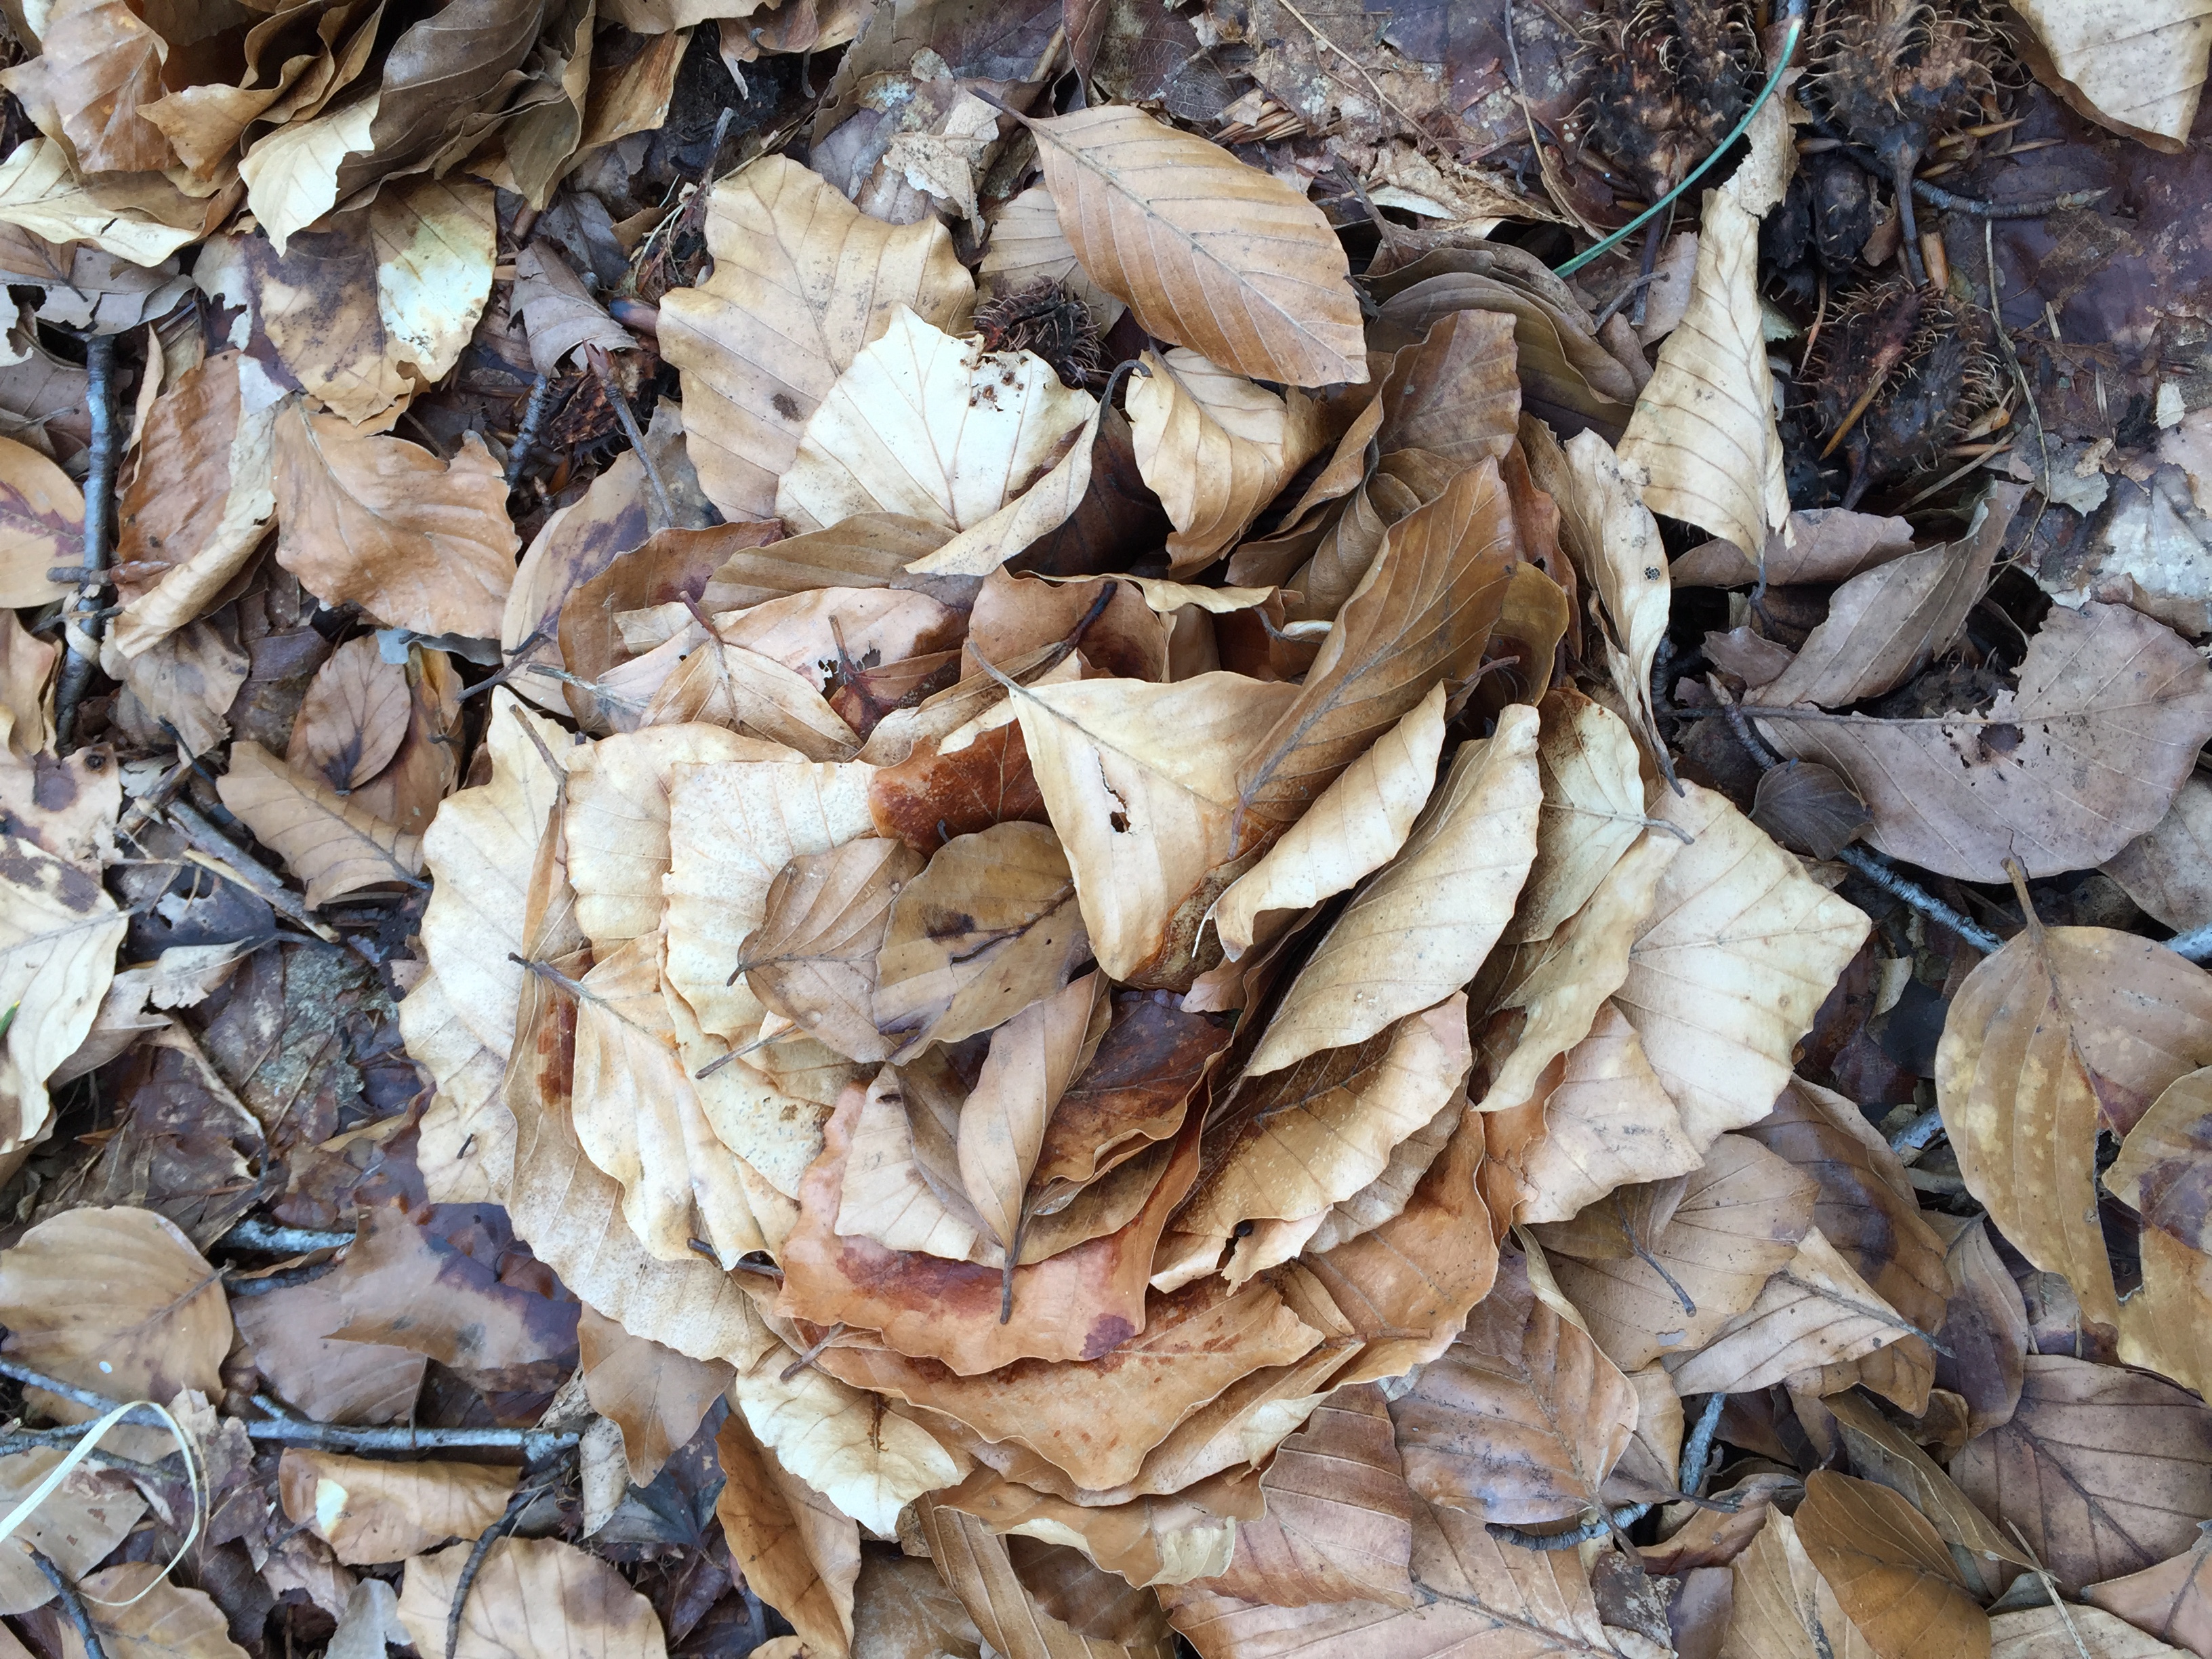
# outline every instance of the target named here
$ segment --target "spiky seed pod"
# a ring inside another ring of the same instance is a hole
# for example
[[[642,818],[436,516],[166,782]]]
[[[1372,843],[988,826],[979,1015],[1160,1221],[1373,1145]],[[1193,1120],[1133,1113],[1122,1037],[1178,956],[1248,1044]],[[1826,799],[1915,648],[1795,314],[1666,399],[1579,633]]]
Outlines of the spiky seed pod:
[[[1811,95],[1851,139],[1867,145],[1894,169],[1901,153],[1908,153],[1915,164],[1936,138],[1980,118],[1983,94],[1995,92],[1994,40],[1989,23],[1968,0],[1848,0],[1830,9],[1814,49]]]
[[[1589,142],[1654,201],[1671,189],[1713,149],[1748,108],[1757,89],[1756,46],[1748,6],[1741,0],[1604,0],[1583,25],[1583,38],[1593,62]]]
[[[1012,293],[996,295],[975,306],[972,324],[988,351],[1027,350],[1051,365],[1066,386],[1080,389],[1102,372],[1103,361],[1097,332],[1086,305],[1059,282],[1047,278]]]
[[[2002,390],[1988,316],[1978,307],[1958,303],[1943,293],[1893,279],[1859,291],[1831,313],[1821,335],[1814,367],[1814,408],[1830,451],[1840,448],[1850,468],[1843,505],[1852,507],[1874,486],[1931,467],[1960,433],[1995,403]]]

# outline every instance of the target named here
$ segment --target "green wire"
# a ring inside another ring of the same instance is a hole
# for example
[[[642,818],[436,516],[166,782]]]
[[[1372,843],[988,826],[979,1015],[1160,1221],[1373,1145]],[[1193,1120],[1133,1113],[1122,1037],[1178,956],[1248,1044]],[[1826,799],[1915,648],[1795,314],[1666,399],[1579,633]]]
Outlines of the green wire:
[[[1670,205],[1692,185],[1745,133],[1753,119],[1778,88],[1794,55],[1802,32],[1803,21],[1793,17],[1780,58],[1751,107],[1707,158],[1656,203],[1634,219],[1589,249],[1555,269],[1554,275],[1568,277],[1613,248]]]

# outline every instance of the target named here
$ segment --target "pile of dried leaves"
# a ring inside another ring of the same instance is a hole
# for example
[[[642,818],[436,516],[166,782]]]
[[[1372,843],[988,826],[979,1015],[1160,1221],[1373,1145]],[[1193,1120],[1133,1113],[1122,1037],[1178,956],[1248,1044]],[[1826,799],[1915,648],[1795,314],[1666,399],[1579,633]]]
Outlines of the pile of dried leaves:
[[[549,1658],[763,1653],[769,1659],[1431,1659],[2212,1655],[2212,246],[2202,231],[2203,3],[1662,5],[982,0],[26,2],[8,8],[0,253],[14,316],[0,360],[0,1659]]]

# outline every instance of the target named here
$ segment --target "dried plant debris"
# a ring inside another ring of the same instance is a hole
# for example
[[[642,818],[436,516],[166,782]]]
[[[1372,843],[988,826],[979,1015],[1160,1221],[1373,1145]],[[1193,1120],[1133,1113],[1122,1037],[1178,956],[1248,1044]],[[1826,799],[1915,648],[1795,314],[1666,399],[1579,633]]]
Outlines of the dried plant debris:
[[[42,1659],[1426,1659],[2212,1655],[2212,284],[2204,0],[1056,0],[408,1],[208,12],[59,0],[11,15],[0,89],[0,1641]]]

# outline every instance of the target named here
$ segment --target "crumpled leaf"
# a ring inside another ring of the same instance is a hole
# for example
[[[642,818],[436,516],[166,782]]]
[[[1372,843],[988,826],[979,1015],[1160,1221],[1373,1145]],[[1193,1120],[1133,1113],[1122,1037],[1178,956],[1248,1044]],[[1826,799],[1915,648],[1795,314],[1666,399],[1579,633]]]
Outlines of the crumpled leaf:
[[[1725,190],[1705,194],[1697,264],[1689,303],[1681,321],[1660,348],[1657,363],[1618,447],[1620,462],[1642,470],[1644,501],[1653,510],[1704,527],[1754,557],[1766,544],[1768,530],[1785,524],[1790,512],[1761,329],[1757,276],[1759,222]]]
[[[854,1637],[854,1585],[862,1568],[857,1524],[805,1482],[795,1478],[754,1437],[741,1413],[732,1413],[715,1435],[715,1449],[725,1482],[714,1506],[734,1561],[749,1585],[779,1610],[816,1651],[836,1655],[849,1649]]]
[[[2124,6],[2116,0],[2085,0],[2063,5],[2049,0],[2027,0],[2019,9],[2032,37],[2022,47],[2040,76],[2082,115],[2157,149],[2179,153],[2186,144],[2212,47],[2212,13],[2198,0],[2158,0],[2147,6]]]
[[[217,783],[224,805],[280,855],[305,884],[307,902],[312,908],[366,887],[388,884],[416,885],[423,863],[421,838],[404,833],[342,796],[320,779],[296,772],[256,744],[241,738],[232,745],[229,770]]]
[[[893,226],[861,214],[823,177],[785,157],[769,155],[718,182],[710,192],[705,233],[714,273],[703,285],[672,291],[663,301],[663,350],[684,375],[687,447],[710,501],[732,517],[767,518],[776,512],[777,481],[791,465],[809,417],[862,347],[882,333],[901,305],[946,330],[963,326],[972,303],[973,283],[955,258],[950,234],[933,216],[909,226]]]
[[[1163,356],[1149,351],[1139,360],[1143,373],[1128,388],[1127,404],[1137,465],[1147,485],[1160,497],[1176,529],[1168,544],[1171,575],[1198,570],[1238,539],[1253,520],[1317,447],[1322,434],[1303,398],[1293,404],[1239,375],[1224,371],[1199,354],[1179,347]]]

